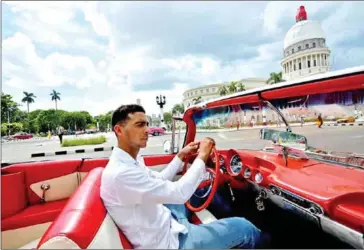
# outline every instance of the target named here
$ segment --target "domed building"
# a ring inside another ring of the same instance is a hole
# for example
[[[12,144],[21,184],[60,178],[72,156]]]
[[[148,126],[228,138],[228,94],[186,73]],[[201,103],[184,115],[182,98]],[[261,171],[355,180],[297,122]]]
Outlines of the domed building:
[[[197,102],[202,102],[211,100],[221,96],[220,95],[219,91],[222,86],[227,86],[231,83],[229,82],[223,82],[225,83],[220,83],[204,85],[186,90],[183,94],[183,102],[185,109],[194,104]],[[244,86],[246,91],[247,90],[252,89],[264,86],[266,85],[267,78],[245,78],[237,81],[237,82],[241,82]]]
[[[284,57],[281,62],[282,72],[282,78],[285,80],[291,80],[317,74],[324,73],[330,70],[330,51],[326,45],[326,37],[319,23],[315,21],[308,20],[306,11],[304,6],[300,6],[297,12],[296,19],[296,23],[290,28],[285,37],[284,42]]]

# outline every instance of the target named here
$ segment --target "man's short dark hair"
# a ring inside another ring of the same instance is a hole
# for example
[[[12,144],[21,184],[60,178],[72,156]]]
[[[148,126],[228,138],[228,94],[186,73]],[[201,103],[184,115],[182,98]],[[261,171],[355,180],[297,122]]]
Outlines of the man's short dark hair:
[[[141,112],[145,113],[145,111],[143,107],[139,105],[135,104],[131,104],[127,105],[122,105],[115,110],[112,115],[112,128],[114,131],[114,126],[119,123],[121,123],[129,119],[129,114],[137,112]]]

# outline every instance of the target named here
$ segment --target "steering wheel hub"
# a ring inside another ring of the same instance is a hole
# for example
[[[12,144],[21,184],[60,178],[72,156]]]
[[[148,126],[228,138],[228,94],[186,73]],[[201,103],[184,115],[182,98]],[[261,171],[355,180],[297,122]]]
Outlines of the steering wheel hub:
[[[194,212],[198,212],[208,207],[212,200],[217,190],[219,183],[219,178],[221,174],[220,169],[220,165],[219,156],[215,147],[215,145],[212,150],[212,154],[215,159],[215,169],[207,168],[206,167],[206,171],[208,174],[209,178],[204,180],[199,184],[198,188],[203,188],[208,186],[208,189],[206,193],[201,196],[194,195],[200,198],[205,198],[207,197],[206,201],[200,206],[198,207],[193,207],[188,200],[186,203],[186,205],[189,210]],[[192,157],[197,156],[197,154],[193,154],[185,158],[182,174],[183,173],[184,174],[187,170],[187,165]]]

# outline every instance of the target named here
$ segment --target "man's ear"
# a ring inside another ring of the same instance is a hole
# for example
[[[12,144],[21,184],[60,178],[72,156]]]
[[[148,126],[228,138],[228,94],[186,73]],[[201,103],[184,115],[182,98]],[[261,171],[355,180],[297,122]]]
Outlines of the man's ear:
[[[123,134],[123,128],[119,125],[121,124],[116,124],[114,127],[114,131],[118,136]]]

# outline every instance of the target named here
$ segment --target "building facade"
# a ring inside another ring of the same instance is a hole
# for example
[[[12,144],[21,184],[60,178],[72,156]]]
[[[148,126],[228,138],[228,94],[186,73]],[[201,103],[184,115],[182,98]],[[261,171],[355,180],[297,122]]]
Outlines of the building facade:
[[[226,82],[224,83],[214,84],[199,86],[201,87],[193,88],[188,90],[183,93],[183,103],[185,107],[185,109],[192,105],[197,101],[201,101],[202,102],[211,100],[220,96],[220,88],[225,85],[226,86],[230,84],[230,82]],[[246,90],[255,88],[260,87],[266,85],[266,83],[267,79],[263,78],[245,78],[247,79],[242,79],[237,82],[239,82],[243,83],[246,89]]]
[[[319,23],[315,21],[307,20],[307,14],[303,5],[299,7],[296,17],[296,22],[287,33],[284,40],[283,57],[281,62],[282,74],[282,78],[285,80],[292,80],[317,74],[324,73],[330,70],[330,51],[326,44],[326,37]]]

